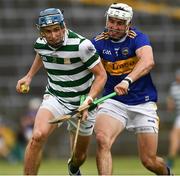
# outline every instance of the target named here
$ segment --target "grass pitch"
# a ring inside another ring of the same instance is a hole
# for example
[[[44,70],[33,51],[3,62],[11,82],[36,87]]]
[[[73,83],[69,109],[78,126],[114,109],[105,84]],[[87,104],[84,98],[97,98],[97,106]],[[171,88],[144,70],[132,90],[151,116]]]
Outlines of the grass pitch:
[[[138,158],[136,157],[113,157],[113,165],[114,175],[154,175],[154,174],[146,170],[141,164]],[[52,160],[48,159],[49,160],[44,159],[41,164],[40,170],[39,171],[39,175],[68,175],[67,170],[67,159]],[[0,161],[0,175],[22,175],[23,166],[22,163],[15,163],[11,164],[6,161]],[[84,165],[82,166],[81,171],[83,175],[97,175],[96,163],[95,158],[91,158],[89,157],[86,161]],[[175,166],[173,172],[174,170],[175,175],[180,175],[180,158],[176,160]]]

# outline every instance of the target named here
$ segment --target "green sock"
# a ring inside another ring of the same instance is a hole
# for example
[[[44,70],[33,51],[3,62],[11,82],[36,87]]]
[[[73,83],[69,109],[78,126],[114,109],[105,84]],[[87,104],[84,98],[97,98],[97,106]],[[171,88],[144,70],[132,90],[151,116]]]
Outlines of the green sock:
[[[174,157],[168,157],[167,160],[167,164],[169,168],[172,168],[174,165]]]

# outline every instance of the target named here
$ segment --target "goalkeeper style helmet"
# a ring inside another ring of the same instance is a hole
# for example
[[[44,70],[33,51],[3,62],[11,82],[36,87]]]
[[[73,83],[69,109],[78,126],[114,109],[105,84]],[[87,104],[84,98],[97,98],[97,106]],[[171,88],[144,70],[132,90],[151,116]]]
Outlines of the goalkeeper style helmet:
[[[61,10],[60,10],[56,8],[50,8],[46,9],[40,12],[40,13],[37,26],[39,27],[37,28],[40,28],[49,26],[57,24],[61,24],[59,25],[63,28],[65,27],[64,22],[64,18],[62,13]]]
[[[129,6],[129,5],[122,3],[113,3],[109,8],[107,12],[106,13],[106,18],[107,16],[106,21],[107,21],[109,17],[117,18],[123,20],[127,21],[126,22],[126,26],[127,25],[131,22],[133,16],[133,12],[132,7]]]

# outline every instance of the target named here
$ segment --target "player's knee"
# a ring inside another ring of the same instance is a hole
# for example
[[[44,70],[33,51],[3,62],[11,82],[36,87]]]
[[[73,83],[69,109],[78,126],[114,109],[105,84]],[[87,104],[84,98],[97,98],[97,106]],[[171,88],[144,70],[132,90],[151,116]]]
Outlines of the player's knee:
[[[40,131],[34,131],[34,133],[33,133],[31,141],[36,144],[40,143],[44,143],[45,142],[47,137],[46,136],[45,134]]]
[[[96,133],[96,139],[98,146],[99,147],[105,149],[110,149],[111,147],[111,141],[109,137],[105,134],[101,132],[97,132],[99,133]]]
[[[156,157],[146,156],[142,158],[141,157],[141,161],[144,166],[145,167],[150,170],[152,170],[154,167]]]

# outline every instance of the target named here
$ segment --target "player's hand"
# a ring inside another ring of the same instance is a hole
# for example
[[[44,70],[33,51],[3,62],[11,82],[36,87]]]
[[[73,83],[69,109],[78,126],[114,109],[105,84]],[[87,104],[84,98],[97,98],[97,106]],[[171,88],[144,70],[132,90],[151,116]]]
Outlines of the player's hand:
[[[19,80],[18,81],[16,87],[16,91],[19,93],[23,93],[22,90],[22,85],[26,85],[29,89],[29,86],[31,82],[31,78],[27,76],[25,76]]]
[[[128,94],[129,86],[130,85],[125,82],[122,81],[114,87],[114,91],[119,95],[124,95]]]
[[[79,109],[84,109],[84,107],[86,107],[92,103],[93,102],[93,98],[89,96],[87,96],[85,100],[82,104],[82,105],[79,106]],[[88,109],[86,109],[81,112],[81,117],[82,121],[86,120],[88,116]]]

